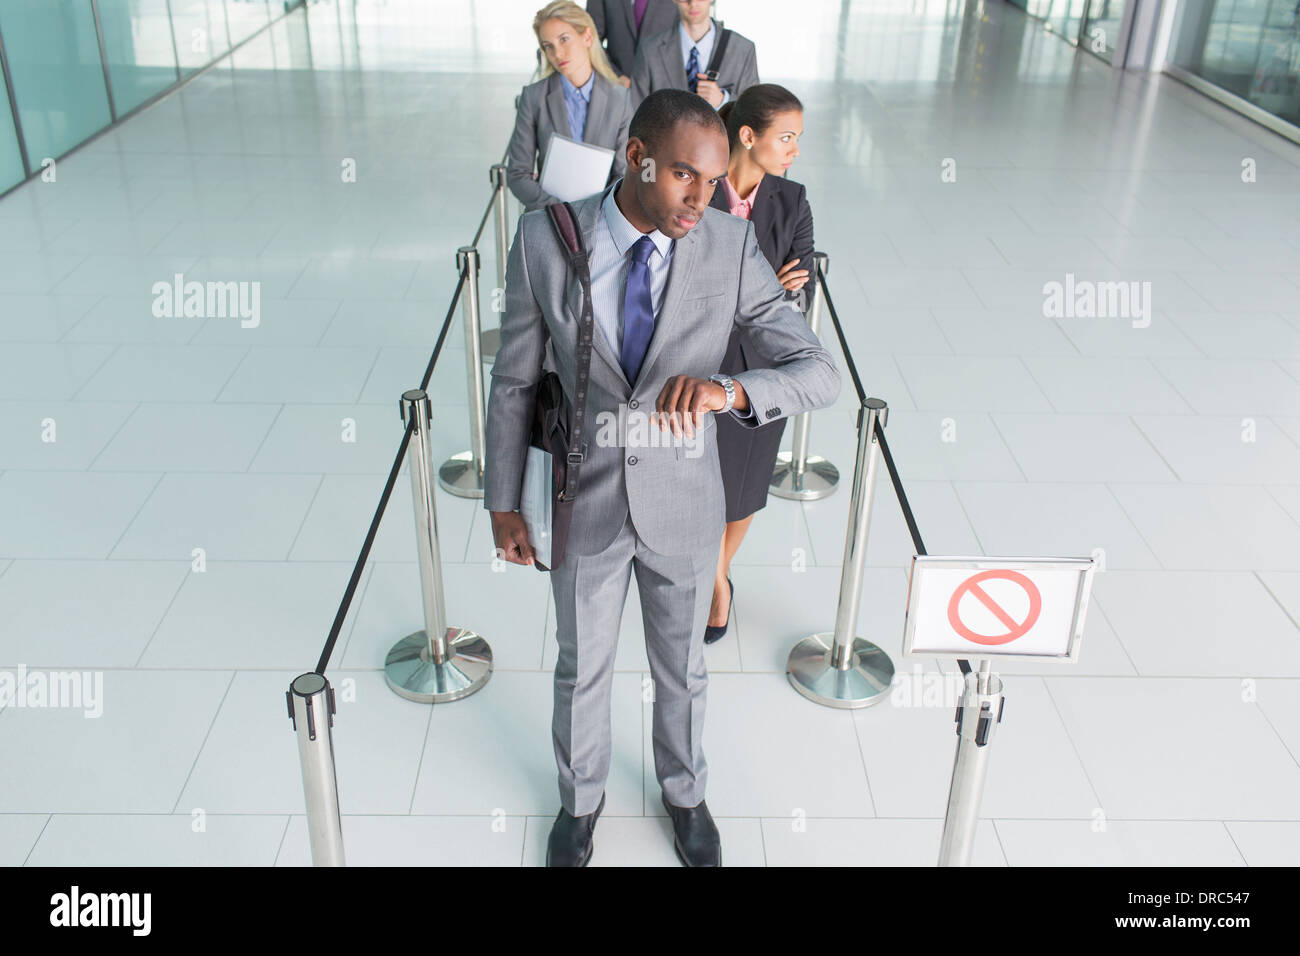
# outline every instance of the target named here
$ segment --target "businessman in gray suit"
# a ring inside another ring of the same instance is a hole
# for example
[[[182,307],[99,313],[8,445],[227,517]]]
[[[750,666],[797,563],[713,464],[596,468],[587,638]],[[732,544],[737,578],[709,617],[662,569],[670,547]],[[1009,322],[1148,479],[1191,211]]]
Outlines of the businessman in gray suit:
[[[714,80],[703,77],[723,28],[722,24],[709,17],[709,0],[676,0],[679,13],[679,22],[660,34],[642,39],[633,69],[631,90],[634,109],[651,91],[668,88],[689,90],[702,96],[716,109],[737,98],[750,86],[760,83],[753,41],[732,30]]]
[[[729,166],[724,124],[702,98],[684,91],[662,90],[645,99],[631,121],[626,157],[629,174],[602,193],[571,204],[589,256],[595,338],[586,395],[589,429],[563,562],[551,572],[558,641],[552,732],[562,806],[548,840],[548,865],[586,866],[610,764],[610,694],[621,614],[632,572],[636,573],[654,689],[653,759],[679,856],[686,865],[721,865],[719,834],[704,801],[708,769],[701,746],[707,681],[702,645],[725,514],[714,415],[729,414],[748,427],[830,405],[840,389],[836,365],[791,303],[759,247],[752,224],[709,207],[710,197]],[[505,307],[489,402],[484,507],[491,512],[495,544],[507,561],[533,564],[533,552],[519,506],[536,390],[548,344],[570,410],[576,395],[578,318],[582,313],[582,291],[545,211],[521,215],[509,256]],[[755,348],[774,366],[727,376],[717,374],[734,325],[745,327]]]
[[[678,19],[678,12],[673,0],[588,0],[587,10],[595,23],[600,38],[605,42],[606,52],[613,67],[618,73],[626,88],[629,83],[641,39],[660,33],[675,25]]]

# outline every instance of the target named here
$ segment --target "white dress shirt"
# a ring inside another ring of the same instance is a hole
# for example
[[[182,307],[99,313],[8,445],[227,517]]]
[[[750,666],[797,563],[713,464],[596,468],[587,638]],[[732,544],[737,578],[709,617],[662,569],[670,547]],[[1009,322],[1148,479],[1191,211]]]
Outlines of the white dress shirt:
[[[711,57],[717,35],[712,18],[710,18],[709,30],[697,41],[692,40],[684,24],[679,20],[679,37],[681,45],[682,61],[684,67],[689,62],[692,47],[697,49],[699,62],[699,72],[706,72]],[[723,100],[719,107],[726,104],[731,98],[730,91],[722,89]]]
[[[618,207],[614,196],[622,182],[621,178],[608,188],[601,205],[601,214],[594,229],[592,247],[589,251],[589,260],[594,320],[605,335],[616,356],[620,356],[624,325],[623,308],[627,274],[631,259],[628,254],[631,248],[644,234],[629,222]],[[650,271],[652,312],[657,323],[664,296],[675,241],[655,228],[649,235],[655,247],[647,263]]]
[[[623,182],[621,178],[606,189],[601,205],[601,213],[594,228],[588,256],[594,322],[605,336],[616,356],[621,357],[624,326],[624,301],[627,275],[631,259],[628,254],[632,247],[643,235],[649,235],[655,247],[647,263],[651,276],[651,305],[656,327],[659,319],[675,245],[675,241],[657,229],[645,234],[630,223],[619,208],[614,197]],[[738,419],[753,420],[755,412],[752,406],[742,413],[732,409],[730,413]]]

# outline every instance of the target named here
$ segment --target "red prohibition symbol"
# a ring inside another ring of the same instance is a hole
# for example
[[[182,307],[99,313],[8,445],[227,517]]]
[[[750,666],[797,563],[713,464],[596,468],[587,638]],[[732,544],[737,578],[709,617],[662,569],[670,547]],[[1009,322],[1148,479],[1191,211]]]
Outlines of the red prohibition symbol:
[[[948,620],[954,631],[964,638],[977,644],[989,646],[1006,644],[1026,634],[1036,622],[1041,612],[1041,594],[1031,580],[1021,573],[1006,569],[994,569],[977,573],[964,581],[955,591],[948,605]],[[981,587],[981,583],[992,579],[1001,579],[1011,581],[1023,588],[1029,598],[1029,610],[1023,622],[1018,622]],[[1006,633],[990,635],[979,634],[965,625],[961,619],[958,610],[962,597],[968,592],[982,603],[1007,628]]]

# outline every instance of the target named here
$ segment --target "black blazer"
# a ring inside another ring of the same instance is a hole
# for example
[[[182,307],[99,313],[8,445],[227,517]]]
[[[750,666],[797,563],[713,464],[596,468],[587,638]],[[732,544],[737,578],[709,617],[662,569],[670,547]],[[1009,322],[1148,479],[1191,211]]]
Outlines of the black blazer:
[[[770,174],[764,174],[751,200],[752,206],[750,220],[754,227],[757,242],[775,273],[790,259],[799,259],[798,269],[809,270],[808,280],[800,291],[804,296],[805,310],[811,309],[816,286],[813,264],[814,238],[812,214],[803,184]],[[746,368],[768,367],[752,348],[748,348],[745,335],[739,335],[739,347]],[[720,183],[714,192],[710,205],[728,214],[730,210],[726,189]],[[787,299],[797,299],[800,293],[786,291]]]

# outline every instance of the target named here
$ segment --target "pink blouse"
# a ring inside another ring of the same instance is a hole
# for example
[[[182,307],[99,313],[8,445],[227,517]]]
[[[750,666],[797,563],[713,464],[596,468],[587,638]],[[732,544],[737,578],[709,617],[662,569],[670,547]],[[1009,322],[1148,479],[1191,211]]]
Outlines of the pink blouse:
[[[761,176],[759,182],[744,200],[737,193],[728,178],[722,178],[731,214],[738,216],[747,220],[751,218],[753,199],[762,180]]]

